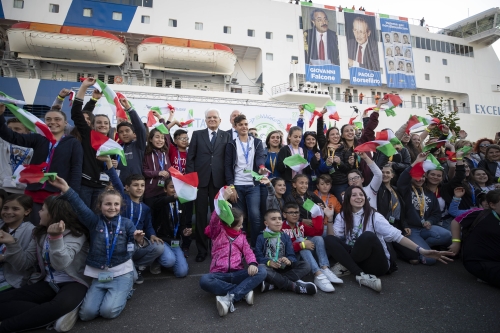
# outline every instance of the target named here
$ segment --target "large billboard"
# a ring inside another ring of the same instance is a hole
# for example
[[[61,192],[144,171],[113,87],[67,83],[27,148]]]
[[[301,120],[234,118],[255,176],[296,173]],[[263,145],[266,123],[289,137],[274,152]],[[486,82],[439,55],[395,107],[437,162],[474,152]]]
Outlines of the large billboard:
[[[345,26],[345,31],[347,42],[348,60],[348,64],[350,76],[350,82],[353,85],[368,86],[381,86],[381,77],[378,44],[376,36],[377,31],[375,17],[370,15],[347,12],[344,12]]]
[[[386,18],[380,18],[380,22],[384,49],[384,56],[386,67],[387,86],[393,88],[397,88],[416,89],[414,61],[413,63],[413,53],[411,41],[411,37],[408,22],[404,21]]]
[[[317,8],[309,6],[302,6],[303,34],[305,57],[305,63],[306,81],[336,84],[341,84],[339,54],[337,32],[337,23],[335,11],[322,8]]]

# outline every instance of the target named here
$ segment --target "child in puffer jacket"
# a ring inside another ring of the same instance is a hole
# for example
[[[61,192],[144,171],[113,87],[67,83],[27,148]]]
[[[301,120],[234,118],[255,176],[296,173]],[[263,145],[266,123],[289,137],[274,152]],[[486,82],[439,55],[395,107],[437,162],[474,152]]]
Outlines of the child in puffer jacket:
[[[217,211],[213,211],[210,223],[204,231],[212,241],[212,260],[209,273],[202,276],[200,282],[200,287],[204,290],[216,295],[216,302],[219,315],[224,317],[228,312],[234,312],[234,307],[233,303],[239,301],[244,298],[249,305],[253,305],[253,289],[262,283],[266,277],[266,269],[261,265],[259,266],[253,252],[250,247],[245,235],[241,232],[243,221],[243,215],[242,211],[236,208],[231,208],[231,212],[234,220],[229,223],[221,220],[217,214]],[[232,193],[231,188],[226,188],[224,192],[224,203],[228,211],[229,207],[226,201]],[[249,269],[245,269],[242,260],[244,256]],[[230,221],[226,216],[224,220]]]

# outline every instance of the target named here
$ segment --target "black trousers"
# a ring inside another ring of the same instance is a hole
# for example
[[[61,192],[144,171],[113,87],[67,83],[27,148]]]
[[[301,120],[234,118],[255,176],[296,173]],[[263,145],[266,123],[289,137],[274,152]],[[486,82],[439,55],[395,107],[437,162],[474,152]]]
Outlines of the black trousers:
[[[0,294],[0,332],[15,332],[47,326],[59,318],[75,309],[83,300],[88,289],[85,285],[76,282],[62,283],[57,285],[61,288],[57,294],[51,287],[48,282],[41,281],[35,284],[24,286],[18,289],[14,289]]]
[[[198,187],[197,197],[195,202],[196,218],[196,227],[195,234],[197,249],[199,254],[206,256],[208,253],[208,237],[203,233],[209,221],[208,216],[208,208],[210,205],[210,211],[213,212],[214,210],[214,199],[219,189],[214,186],[212,176],[207,187]]]
[[[398,258],[405,261],[409,262],[411,260],[419,260],[419,254],[416,252],[399,244],[400,243],[393,242],[392,244],[396,253]]]
[[[359,236],[352,248],[343,241],[337,237],[329,235],[325,238],[325,246],[330,256],[349,270],[353,274],[358,275],[362,272],[369,274],[378,276],[386,274],[389,269],[389,264],[382,245],[380,241],[373,232],[366,231]]]
[[[488,261],[470,261],[464,260],[464,266],[468,272],[480,279],[496,287],[500,288],[500,262]]]
[[[284,269],[276,269],[266,266],[267,276],[265,280],[267,282],[274,285],[279,289],[286,290],[288,286],[289,282],[295,282],[300,279],[306,275],[311,271],[311,267],[307,262],[303,261],[297,261],[288,266]]]

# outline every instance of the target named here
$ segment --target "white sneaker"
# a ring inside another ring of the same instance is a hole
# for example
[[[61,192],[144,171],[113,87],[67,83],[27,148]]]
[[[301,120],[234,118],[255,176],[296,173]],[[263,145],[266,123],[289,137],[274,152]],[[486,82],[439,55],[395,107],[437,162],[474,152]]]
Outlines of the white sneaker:
[[[343,282],[343,280],[336,276],[330,269],[326,268],[327,269],[320,269],[322,273],[326,276],[331,283],[342,284]]]
[[[335,290],[325,274],[321,274],[314,277],[314,284],[321,290],[324,292],[332,292]]]
[[[261,285],[261,292],[264,292],[269,291],[275,289],[275,286],[274,285],[269,283],[265,281],[263,281]]]
[[[341,264],[337,262],[333,267],[331,270],[337,277],[345,276],[350,274],[350,271]]]
[[[228,311],[230,312],[234,312],[234,308],[233,301],[234,296],[233,294],[229,294],[225,296],[216,296],[216,304],[218,312],[221,317],[227,315]]]
[[[64,315],[58,319],[57,320],[54,325],[54,330],[57,332],[66,332],[71,330],[74,326],[78,318],[78,313],[80,306],[79,306],[72,311]]]
[[[376,277],[377,276],[366,274],[362,272],[360,275],[356,276],[356,281],[358,281],[360,285],[363,285],[368,287],[378,292],[382,290],[381,280]]]
[[[254,303],[254,293],[252,289],[250,292],[246,294],[244,298],[247,304],[249,305],[253,305]]]

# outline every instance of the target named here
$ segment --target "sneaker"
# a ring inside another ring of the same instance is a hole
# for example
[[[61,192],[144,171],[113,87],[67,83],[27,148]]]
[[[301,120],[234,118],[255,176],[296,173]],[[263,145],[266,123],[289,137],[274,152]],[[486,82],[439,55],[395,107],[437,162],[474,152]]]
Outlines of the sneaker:
[[[254,303],[254,293],[252,289],[250,292],[246,294],[244,298],[247,304],[249,305],[253,305]]]
[[[229,294],[225,296],[216,296],[216,304],[218,312],[221,317],[227,315],[228,311],[230,312],[234,312],[234,308],[233,301],[234,296],[233,294]]]
[[[363,285],[368,287],[378,292],[382,290],[381,280],[377,278],[373,275],[366,274],[362,272],[360,275],[356,276],[356,281],[358,281],[360,285]]]
[[[318,288],[324,292],[332,292],[335,290],[325,274],[321,274],[314,277],[314,283]]]
[[[342,284],[343,282],[343,280],[338,277],[329,269],[327,268],[325,269],[320,269],[322,273],[326,276],[331,283]]]
[[[301,280],[297,280],[295,283],[295,293],[300,294],[302,294],[313,295],[317,293],[317,288],[315,284],[310,282],[305,282]]]
[[[265,281],[263,281],[261,285],[261,292],[264,292],[269,291],[275,289],[275,286],[274,285],[269,283]]]
[[[337,262],[333,267],[331,270],[337,277],[341,277],[343,276],[350,275],[350,271],[341,264]]]
[[[135,284],[142,284],[144,281],[144,279],[142,275],[142,271],[137,267],[136,266],[137,276],[137,280],[134,281]]]
[[[54,325],[54,330],[57,332],[67,332],[71,330],[74,326],[78,318],[78,313],[80,306],[78,306],[72,311],[57,319]]]
[[[161,265],[157,262],[155,262],[150,265],[150,273],[156,275],[161,273]]]

